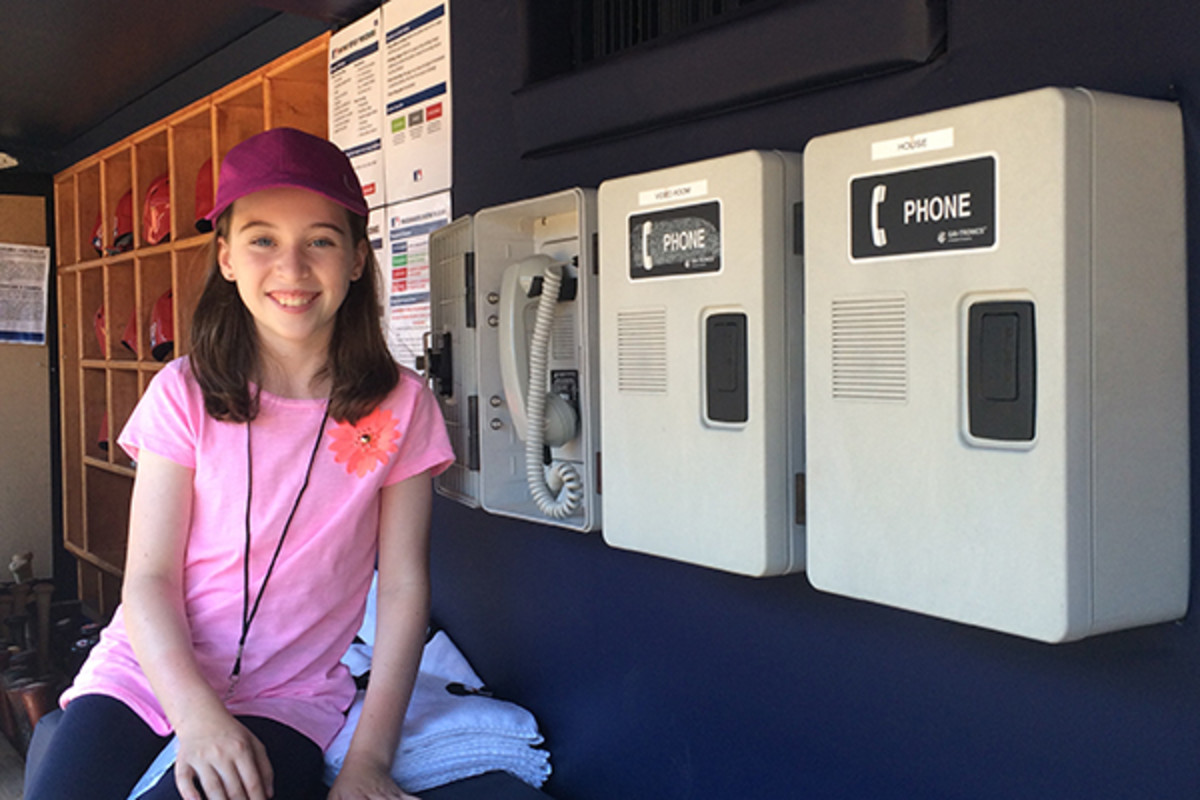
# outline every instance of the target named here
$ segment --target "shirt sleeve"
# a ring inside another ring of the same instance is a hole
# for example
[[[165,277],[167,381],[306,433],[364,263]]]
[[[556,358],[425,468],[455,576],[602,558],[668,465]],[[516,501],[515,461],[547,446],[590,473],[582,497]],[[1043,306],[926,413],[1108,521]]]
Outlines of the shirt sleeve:
[[[198,388],[191,379],[186,357],[172,362],[155,376],[142,396],[118,438],[118,444],[136,461],[143,448],[188,468],[195,469],[196,461],[197,425],[203,414],[203,400]]]
[[[402,406],[407,405],[409,410],[397,454],[384,485],[391,485],[428,470],[435,476],[447,470],[455,459],[440,409],[430,389],[414,374],[402,370],[398,392]]]

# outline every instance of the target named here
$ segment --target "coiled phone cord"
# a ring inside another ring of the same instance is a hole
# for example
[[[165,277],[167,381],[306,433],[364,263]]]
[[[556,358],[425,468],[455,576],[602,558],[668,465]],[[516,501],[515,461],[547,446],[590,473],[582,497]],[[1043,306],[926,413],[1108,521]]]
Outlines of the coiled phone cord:
[[[526,478],[531,495],[542,514],[557,519],[563,519],[575,512],[581,505],[584,493],[582,481],[572,464],[555,460],[549,467],[550,477],[561,484],[561,490],[553,490],[547,481],[547,471],[543,464],[546,397],[544,384],[547,366],[549,342],[553,319],[562,281],[562,267],[556,263],[546,266],[529,351],[529,388],[526,400],[527,422],[527,436],[525,444]]]

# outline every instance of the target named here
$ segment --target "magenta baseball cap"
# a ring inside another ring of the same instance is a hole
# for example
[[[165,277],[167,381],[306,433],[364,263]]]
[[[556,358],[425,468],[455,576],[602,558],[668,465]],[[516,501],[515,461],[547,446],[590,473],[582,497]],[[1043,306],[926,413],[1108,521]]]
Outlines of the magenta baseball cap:
[[[229,151],[220,167],[217,192],[213,207],[205,218],[212,223],[237,199],[260,190],[278,187],[291,187],[305,189],[322,195],[361,217],[368,217],[369,210],[358,178],[348,158],[338,147],[327,140],[293,128],[275,128],[256,135],[240,143]]]

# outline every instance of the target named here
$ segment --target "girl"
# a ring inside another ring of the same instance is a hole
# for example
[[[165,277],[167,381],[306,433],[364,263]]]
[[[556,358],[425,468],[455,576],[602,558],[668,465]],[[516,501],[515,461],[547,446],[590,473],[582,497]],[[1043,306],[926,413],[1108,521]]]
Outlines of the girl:
[[[417,376],[393,363],[381,334],[375,261],[366,237],[367,206],[350,162],[334,145],[300,131],[274,128],[231,149],[220,169],[210,270],[193,319],[192,356],[171,362],[152,382],[123,431],[119,443],[137,460],[122,605],[61,702],[66,709],[46,759],[26,791],[28,800],[123,799],[173,732],[179,741],[175,765],[145,798],[307,800],[322,793],[323,749],[338,732],[356,688],[340,659],[357,632],[376,562],[379,575],[378,629],[363,715],[330,798],[410,798],[388,777],[427,625],[430,479],[454,459],[436,403]]]

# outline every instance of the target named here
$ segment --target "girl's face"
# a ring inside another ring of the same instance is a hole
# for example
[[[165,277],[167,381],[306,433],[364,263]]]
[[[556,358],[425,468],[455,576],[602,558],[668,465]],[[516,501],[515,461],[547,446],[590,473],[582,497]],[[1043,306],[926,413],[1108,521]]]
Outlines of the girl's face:
[[[361,277],[367,257],[367,242],[353,243],[347,210],[318,194],[301,189],[284,187],[262,190],[238,199],[233,205],[228,235],[218,240],[218,263],[224,279],[236,283],[239,296],[255,320],[261,342],[269,346],[327,348],[332,336],[336,314],[346,296],[351,282]]]

